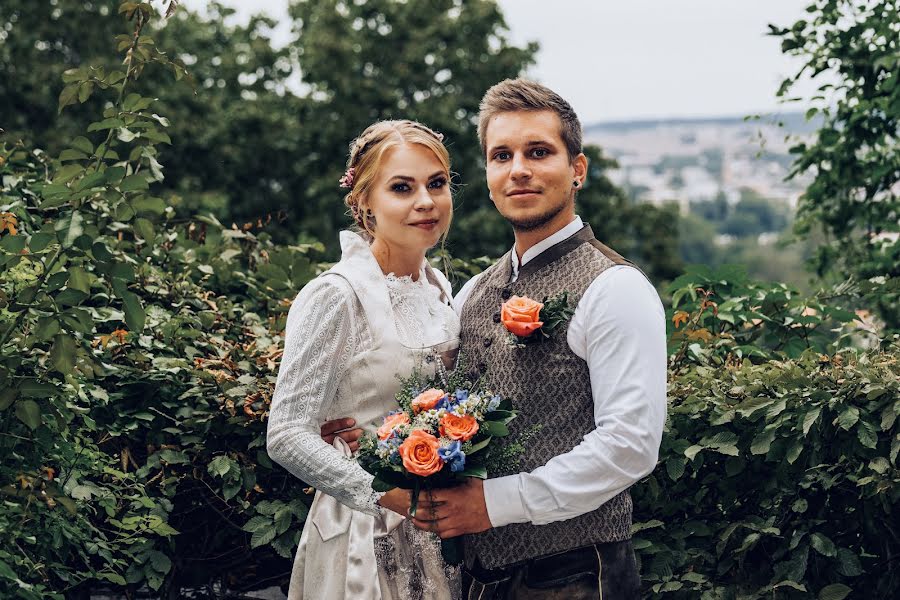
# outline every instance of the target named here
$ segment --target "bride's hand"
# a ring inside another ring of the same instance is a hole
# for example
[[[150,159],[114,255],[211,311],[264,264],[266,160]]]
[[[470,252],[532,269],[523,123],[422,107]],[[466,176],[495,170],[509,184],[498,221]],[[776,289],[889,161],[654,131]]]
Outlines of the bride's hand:
[[[378,504],[407,518],[410,505],[411,497],[411,491],[398,488],[395,488],[385,493],[378,501]]]
[[[333,444],[335,437],[339,437],[346,441],[352,453],[359,449],[359,439],[363,434],[363,430],[359,428],[351,429],[355,424],[355,420],[351,418],[342,418],[325,422],[321,427],[320,434],[323,440],[330,445]]]

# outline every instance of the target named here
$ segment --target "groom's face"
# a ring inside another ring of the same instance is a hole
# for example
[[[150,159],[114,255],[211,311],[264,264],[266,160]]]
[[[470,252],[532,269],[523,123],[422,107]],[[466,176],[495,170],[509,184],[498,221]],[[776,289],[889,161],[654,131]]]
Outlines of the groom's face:
[[[582,154],[570,161],[561,133],[561,120],[555,112],[549,110],[501,112],[490,119],[485,134],[487,183],[496,209],[517,229],[527,231],[569,222],[574,217],[574,181],[583,177],[587,163]]]

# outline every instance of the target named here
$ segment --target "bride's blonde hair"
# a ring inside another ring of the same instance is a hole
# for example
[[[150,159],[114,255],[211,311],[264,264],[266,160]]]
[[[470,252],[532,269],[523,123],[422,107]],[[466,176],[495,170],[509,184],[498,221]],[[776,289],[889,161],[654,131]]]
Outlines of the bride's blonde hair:
[[[431,150],[446,171],[449,186],[450,172],[450,156],[443,142],[443,135],[434,131],[421,123],[409,120],[387,120],[374,123],[368,127],[351,143],[345,176],[341,180],[342,187],[350,188],[344,199],[357,226],[373,238],[376,223],[364,204],[381,168],[387,151],[402,144],[419,144]],[[449,220],[444,235],[449,231]]]

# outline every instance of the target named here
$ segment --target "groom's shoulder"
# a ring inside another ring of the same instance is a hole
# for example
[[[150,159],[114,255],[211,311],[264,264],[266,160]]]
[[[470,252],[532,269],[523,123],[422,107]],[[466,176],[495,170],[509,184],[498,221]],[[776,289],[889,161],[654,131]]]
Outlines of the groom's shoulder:
[[[498,268],[502,260],[510,260],[507,253],[483,271],[475,275],[465,283],[455,295],[453,303],[454,308],[458,314],[461,314],[462,308],[466,301],[470,296],[473,290],[478,286],[480,282],[486,281],[487,277]]]

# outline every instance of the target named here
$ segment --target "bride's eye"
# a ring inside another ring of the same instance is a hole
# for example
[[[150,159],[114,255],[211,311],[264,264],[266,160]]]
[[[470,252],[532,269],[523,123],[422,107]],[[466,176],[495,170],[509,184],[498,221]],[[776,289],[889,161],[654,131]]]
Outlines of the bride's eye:
[[[398,193],[405,193],[411,190],[410,186],[404,182],[399,182],[391,185],[391,191]]]
[[[436,178],[430,182],[428,187],[432,189],[439,189],[445,186],[447,182],[445,178],[441,177]]]

